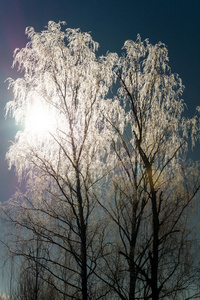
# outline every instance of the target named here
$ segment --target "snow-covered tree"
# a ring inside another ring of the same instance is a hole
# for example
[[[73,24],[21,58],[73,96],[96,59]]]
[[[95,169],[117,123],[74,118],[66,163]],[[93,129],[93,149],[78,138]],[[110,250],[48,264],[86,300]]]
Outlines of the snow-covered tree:
[[[51,274],[52,284],[65,299],[121,299],[125,300],[146,299],[178,299],[180,293],[193,283],[196,275],[192,262],[189,265],[188,260],[193,250],[190,244],[192,239],[189,213],[199,189],[199,165],[187,161],[188,143],[194,145],[199,136],[199,120],[196,114],[191,120],[184,117],[184,103],[181,98],[184,87],[178,75],[172,73],[168,65],[168,55],[166,46],[161,43],[153,45],[138,36],[136,42],[126,41],[124,45],[125,53],[120,57],[113,52],[97,59],[95,52],[98,47],[89,34],[76,29],[62,30],[63,22],[55,23],[51,21],[46,29],[40,33],[36,33],[33,28],[27,28],[26,32],[30,39],[25,48],[15,51],[14,63],[24,75],[16,80],[10,79],[10,85],[14,93],[14,99],[7,104],[7,110],[23,128],[17,135],[7,154],[10,167],[14,165],[19,179],[26,179],[26,193],[17,192],[4,206],[4,216],[15,228],[14,234],[16,238],[7,243],[10,253],[34,259],[27,247],[33,238],[48,246],[48,252],[36,259],[38,264],[45,269],[44,280]],[[117,81],[118,93],[111,98],[113,83]],[[28,233],[22,243],[22,229]]]
[[[187,161],[188,144],[191,142],[193,146],[199,137],[199,120],[197,114],[191,119],[185,118],[183,114],[185,104],[181,98],[184,87],[178,75],[172,73],[168,65],[168,54],[166,46],[160,42],[155,45],[150,44],[148,40],[142,41],[139,35],[136,41],[125,41],[124,48],[125,52],[123,56],[116,61],[113,71],[119,82],[118,96],[113,103],[116,107],[123,107],[124,110],[115,109],[115,114],[110,110],[105,110],[105,117],[113,131],[110,138],[115,155],[108,156],[107,165],[113,166],[113,172],[110,177],[112,188],[110,204],[104,207],[110,217],[118,227],[121,244],[118,249],[122,257],[121,270],[114,274],[113,281],[116,285],[116,291],[121,299],[178,299],[178,292],[188,288],[194,278],[195,269],[186,268],[184,262],[190,251],[191,241],[188,236],[191,228],[186,217],[190,210],[191,204],[199,189],[199,164]],[[127,264],[127,269],[123,266]],[[122,284],[117,283],[121,280]]]
[[[10,165],[14,165],[20,179],[25,177],[27,181],[27,189],[26,194],[17,193],[8,205],[7,217],[20,226],[24,227],[38,235],[43,242],[52,244],[51,256],[47,259],[46,269],[62,283],[59,287],[59,291],[71,299],[94,299],[98,293],[99,283],[95,284],[94,274],[104,250],[103,236],[105,224],[100,223],[99,210],[96,206],[96,199],[100,196],[99,181],[107,172],[103,159],[105,150],[106,129],[103,118],[102,112],[103,101],[111,83],[110,65],[106,66],[103,59],[97,59],[95,53],[99,45],[91,39],[90,33],[83,33],[78,29],[70,29],[62,30],[63,23],[48,22],[48,28],[40,33],[36,33],[33,28],[27,28],[26,32],[30,40],[26,47],[15,52],[14,63],[24,75],[16,80],[10,80],[10,85],[14,93],[14,100],[8,103],[7,110],[11,112],[16,121],[25,128],[16,135],[16,139],[6,155]],[[59,253],[68,259],[63,261],[59,257]],[[108,290],[104,289],[103,295]],[[64,273],[68,274],[63,278]]]

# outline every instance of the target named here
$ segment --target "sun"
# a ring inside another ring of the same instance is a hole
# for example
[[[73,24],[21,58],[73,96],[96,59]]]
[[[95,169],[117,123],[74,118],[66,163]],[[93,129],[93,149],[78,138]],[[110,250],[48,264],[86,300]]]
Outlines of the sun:
[[[49,106],[41,103],[36,102],[31,108],[27,111],[25,119],[25,130],[33,133],[38,135],[45,134],[49,132],[51,133],[55,131],[56,125],[56,119],[52,109],[49,108]]]

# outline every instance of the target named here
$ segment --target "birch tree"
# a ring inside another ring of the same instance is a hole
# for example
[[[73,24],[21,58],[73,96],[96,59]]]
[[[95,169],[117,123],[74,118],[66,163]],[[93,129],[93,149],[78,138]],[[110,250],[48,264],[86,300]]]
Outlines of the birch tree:
[[[17,133],[15,141],[8,151],[7,156],[10,166],[14,165],[19,179],[26,178],[26,194],[17,193],[7,205],[6,215],[8,220],[37,234],[44,243],[53,245],[53,251],[46,261],[46,270],[62,283],[58,288],[63,295],[71,299],[98,299],[109,291],[105,288],[99,293],[98,289],[101,285],[96,280],[94,274],[104,250],[104,225],[100,223],[99,212],[95,204],[100,192],[98,182],[104,175],[105,166],[102,159],[105,151],[103,142],[106,135],[106,129],[103,125],[103,117],[101,113],[102,102],[108,91],[111,81],[109,74],[110,66],[106,66],[101,58],[97,59],[95,53],[99,45],[91,39],[90,33],[83,33],[78,29],[70,29],[62,30],[63,23],[56,23],[49,21],[47,29],[37,34],[33,28],[27,28],[26,32],[30,40],[25,48],[15,51],[13,66],[18,65],[18,70],[23,71],[23,76],[15,80],[10,79],[10,85],[14,93],[14,100],[7,103],[7,111],[11,112],[16,121],[24,126],[23,130]],[[68,259],[63,261],[59,258],[59,253]],[[68,274],[63,278],[64,273]]]
[[[192,257],[194,241],[189,216],[199,190],[199,164],[187,161],[188,146],[191,141],[193,148],[199,136],[199,124],[198,111],[192,119],[184,117],[185,102],[181,99],[184,87],[178,75],[171,72],[168,63],[168,54],[166,46],[160,42],[153,46],[148,40],[142,41],[139,35],[136,41],[126,41],[124,45],[124,54],[120,57],[114,53],[109,53],[104,57],[97,58],[95,52],[99,46],[88,33],[83,33],[78,29],[61,30],[64,23],[55,23],[51,21],[46,29],[40,33],[36,33],[33,28],[27,28],[26,32],[30,40],[25,48],[15,51],[14,64],[24,74],[19,79],[9,81],[14,93],[14,99],[7,104],[7,110],[23,128],[17,135],[7,154],[10,167],[14,166],[19,180],[26,180],[26,193],[17,192],[4,206],[4,215],[9,222],[17,228],[22,228],[31,233],[49,247],[48,256],[42,255],[38,262],[43,269],[53,278],[52,284],[65,299],[121,299],[125,300],[146,299],[177,299],[195,280],[197,274],[193,264],[186,259]],[[27,247],[16,248],[18,244],[11,241],[8,245],[9,251],[15,255],[20,249],[22,257],[27,255]],[[114,95],[112,88],[117,81],[118,94]],[[20,234],[15,236],[19,242],[22,236]],[[25,243],[31,242],[29,233]]]
[[[105,109],[105,115],[112,132],[110,138],[113,150],[106,164],[112,164],[114,171],[111,176],[112,187],[110,204],[104,207],[107,213],[118,228],[118,250],[122,257],[121,269],[117,273],[111,272],[117,293],[121,299],[178,299],[178,292],[188,288],[192,278],[196,278],[195,269],[185,267],[185,258],[189,257],[191,240],[189,239],[190,225],[186,217],[187,213],[191,213],[191,205],[199,190],[199,163],[187,162],[188,145],[191,141],[193,147],[199,136],[199,129],[198,106],[196,115],[191,119],[184,117],[184,103],[181,97],[184,87],[180,78],[177,74],[173,74],[168,64],[168,54],[166,46],[160,42],[155,45],[150,44],[148,40],[142,41],[139,35],[136,42],[130,40],[126,41],[123,48],[126,53],[117,59],[113,71],[119,82],[118,96],[113,102],[113,110]],[[117,285],[118,280],[122,280],[123,284]],[[127,261],[127,268],[123,267]]]

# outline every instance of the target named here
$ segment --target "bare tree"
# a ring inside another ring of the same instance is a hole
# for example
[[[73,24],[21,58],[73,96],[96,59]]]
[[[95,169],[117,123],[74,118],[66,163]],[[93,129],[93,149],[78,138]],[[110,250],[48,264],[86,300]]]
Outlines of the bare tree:
[[[10,299],[15,300],[46,300],[63,299],[54,287],[54,283],[53,285],[52,280],[49,276],[44,281],[43,275],[45,274],[39,270],[37,265],[33,265],[34,263],[33,259],[29,259],[25,258],[24,261],[22,260],[18,264],[19,268],[17,273],[15,277],[15,281],[13,283],[13,288],[11,291]]]

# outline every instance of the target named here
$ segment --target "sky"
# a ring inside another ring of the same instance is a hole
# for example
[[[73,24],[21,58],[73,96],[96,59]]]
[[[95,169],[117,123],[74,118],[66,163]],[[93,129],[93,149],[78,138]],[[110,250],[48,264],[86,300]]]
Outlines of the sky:
[[[0,201],[8,200],[16,190],[18,183],[13,170],[9,171],[5,156],[11,142],[14,138],[17,128],[13,120],[9,118],[5,121],[5,106],[8,101],[12,100],[12,92],[8,89],[8,82],[4,81],[10,77],[15,78],[21,75],[16,70],[11,68],[15,48],[21,48],[25,46],[28,41],[24,31],[27,26],[33,26],[36,31],[42,31],[50,20],[57,21],[66,21],[69,28],[79,28],[83,31],[90,32],[94,40],[100,44],[99,54],[106,54],[107,51],[120,53],[124,43],[128,39],[136,40],[138,32],[142,39],[149,38],[150,42],[154,44],[161,41],[167,45],[169,53],[169,64],[173,73],[178,73],[182,79],[186,88],[183,97],[186,103],[187,107],[186,115],[191,116],[194,114],[196,105],[200,105],[200,0],[145,0],[51,0],[0,0]],[[195,159],[200,160],[200,149],[198,144],[191,156]]]

